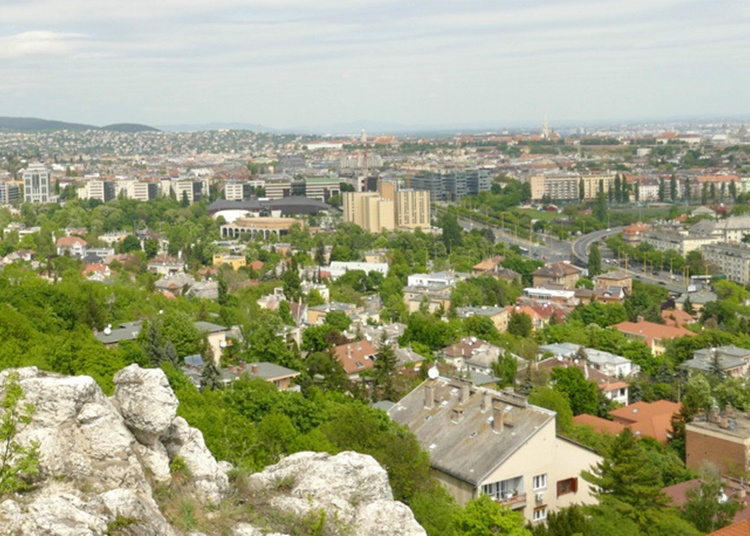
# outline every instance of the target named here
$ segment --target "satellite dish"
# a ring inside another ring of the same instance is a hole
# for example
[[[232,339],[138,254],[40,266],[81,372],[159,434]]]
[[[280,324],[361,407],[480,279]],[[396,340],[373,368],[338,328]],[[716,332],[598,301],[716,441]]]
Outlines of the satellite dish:
[[[438,368],[434,365],[428,370],[428,377],[433,380],[438,378],[439,374]]]

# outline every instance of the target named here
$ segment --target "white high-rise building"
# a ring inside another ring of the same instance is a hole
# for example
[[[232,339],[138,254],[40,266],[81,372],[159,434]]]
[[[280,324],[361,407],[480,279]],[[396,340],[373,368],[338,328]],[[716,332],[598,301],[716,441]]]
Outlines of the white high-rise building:
[[[24,201],[32,203],[47,203],[51,201],[50,173],[44,165],[38,162],[36,163],[31,163],[23,173],[24,189]]]

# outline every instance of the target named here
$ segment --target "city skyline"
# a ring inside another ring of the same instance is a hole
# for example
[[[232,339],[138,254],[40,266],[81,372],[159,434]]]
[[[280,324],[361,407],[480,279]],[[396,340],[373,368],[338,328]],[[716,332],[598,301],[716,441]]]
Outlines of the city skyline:
[[[750,75],[745,58],[750,42],[746,29],[750,8],[744,1],[722,0],[710,4],[680,0],[638,0],[631,2],[558,1],[512,2],[490,7],[481,2],[416,2],[366,1],[351,3],[327,0],[313,4],[299,0],[217,0],[209,4],[195,1],[149,3],[139,0],[105,7],[90,0],[64,2],[11,0],[0,5],[0,66],[6,75],[0,85],[0,115],[42,117],[95,124],[137,122],[155,126],[228,122],[253,123],[281,129],[311,129],[329,124],[368,123],[432,126],[539,124],[548,115],[552,127],[565,122],[701,116],[750,115],[750,107],[739,89],[750,86]]]

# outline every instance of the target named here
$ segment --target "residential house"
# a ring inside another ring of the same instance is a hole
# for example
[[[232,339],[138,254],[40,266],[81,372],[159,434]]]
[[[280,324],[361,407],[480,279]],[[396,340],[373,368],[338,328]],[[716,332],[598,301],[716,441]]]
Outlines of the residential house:
[[[693,310],[697,313],[704,307],[706,303],[717,301],[718,297],[714,292],[708,291],[699,291],[697,292],[683,293],[680,297],[675,300],[675,305],[677,309],[684,310],[686,301],[689,300]]]
[[[437,283],[431,283],[426,285],[416,285],[406,286],[403,290],[403,300],[409,313],[419,311],[424,305],[429,313],[434,313],[438,311],[448,311],[451,303],[451,295],[453,288],[453,284]]]
[[[543,287],[550,288],[550,285],[557,285],[566,290],[574,290],[577,282],[580,278],[583,271],[570,263],[563,261],[552,263],[540,268],[532,273],[534,287]]]
[[[523,301],[526,303],[534,303],[539,304],[552,303],[572,307],[576,307],[579,303],[577,296],[580,289],[572,290],[551,289],[542,287],[540,288],[523,288]]]
[[[391,418],[402,425],[408,426],[423,448],[429,452],[433,475],[443,484],[460,505],[485,493],[502,505],[522,513],[529,522],[543,522],[549,513],[574,504],[591,504],[596,501],[589,487],[580,479],[580,474],[602,460],[593,451],[555,435],[555,412],[528,404],[526,398],[511,391],[498,391],[476,387],[467,381],[438,377],[424,382],[394,405],[388,412]]]
[[[609,411],[612,421],[591,415],[583,414],[573,417],[574,424],[591,426],[596,432],[617,435],[628,427],[636,437],[652,437],[662,444],[666,444],[669,438],[672,427],[671,420],[675,413],[680,412],[681,404],[664,400],[659,400],[651,403],[641,401]]]
[[[378,353],[378,349],[369,341],[363,340],[342,345],[335,347],[334,352],[335,357],[342,365],[350,379],[357,379],[362,371],[373,369],[375,357]]]
[[[227,339],[226,337],[229,331],[229,328],[209,322],[203,321],[196,321],[194,324],[198,331],[206,335],[211,352],[214,360],[217,365],[219,364],[225,347],[227,346]]]
[[[500,333],[504,333],[507,329],[509,316],[506,307],[481,306],[479,307],[460,307],[456,309],[457,317],[464,319],[473,316],[480,316],[489,318]]]
[[[259,378],[275,385],[279,391],[284,391],[289,390],[292,386],[292,380],[300,375],[300,372],[276,364],[265,362],[257,362],[255,363],[243,364],[227,367],[230,372],[234,372],[240,374],[246,374],[251,378]]]
[[[607,374],[597,369],[586,361],[575,359],[566,359],[559,357],[553,357],[537,362],[536,369],[550,374],[556,368],[567,368],[574,367],[581,370],[586,380],[594,382],[599,390],[610,400],[620,404],[626,405],[628,402],[629,384],[618,378]],[[524,374],[519,369],[518,378]]]
[[[624,378],[640,373],[640,367],[634,364],[629,360],[623,357],[611,353],[590,348],[584,348],[583,346],[571,343],[554,343],[539,347],[539,352],[540,356],[550,356],[562,359],[572,360],[575,362],[587,362],[595,369],[600,371],[609,376],[619,378]]]
[[[113,329],[111,325],[108,325],[103,331],[95,333],[96,338],[108,348],[115,348],[120,342],[136,340],[141,329],[142,325],[141,321],[132,322],[120,323],[119,328]]]
[[[505,307],[508,314],[509,322],[511,316],[514,314],[526,314],[531,318],[533,331],[536,331],[544,328],[547,323],[543,317],[536,311],[534,307],[527,305],[512,305]]]
[[[84,257],[86,254],[86,249],[87,243],[84,239],[77,236],[63,236],[58,239],[56,243],[57,255],[67,255],[71,257],[80,258]]]
[[[172,274],[166,275],[154,283],[154,287],[156,291],[163,293],[167,292],[175,297],[188,295],[191,288],[196,284],[196,280],[192,275],[183,273],[176,273]]]
[[[617,270],[603,274],[601,274],[595,278],[595,290],[609,290],[610,292],[617,293],[621,290],[629,296],[632,292],[632,277],[624,271]]]
[[[497,271],[502,270],[501,263],[505,260],[505,256],[496,256],[484,260],[472,267],[472,274],[476,276],[483,275],[495,275]]]
[[[654,355],[662,355],[666,350],[666,341],[686,336],[695,336],[695,333],[682,327],[673,327],[649,322],[639,318],[637,322],[623,322],[610,326],[619,331],[628,338],[644,342],[651,350]]]
[[[713,371],[716,363],[728,377],[735,377],[746,378],[750,369],[750,350],[739,348],[733,345],[700,349],[693,352],[693,358],[681,364],[680,366],[692,372],[698,372],[709,373]]]
[[[169,255],[160,255],[150,260],[147,264],[147,269],[149,272],[164,276],[180,274],[185,272],[186,264],[181,258],[177,258]]]
[[[650,225],[638,222],[624,227],[622,233],[622,239],[626,244],[636,246],[640,243],[643,238],[643,233],[652,229]]]
[[[307,307],[306,321],[308,325],[319,325],[325,323],[326,316],[329,312],[336,311],[342,312],[351,317],[353,315],[362,311],[362,308],[352,304],[337,302],[331,302],[317,306]]]
[[[330,276],[334,281],[349,271],[360,270],[367,274],[372,271],[378,272],[385,277],[388,275],[388,269],[389,267],[387,263],[348,262],[340,261],[332,261],[328,267],[327,271],[330,273]]]
[[[678,327],[684,327],[695,323],[696,321],[694,317],[683,310],[677,309],[663,309],[661,313],[662,318],[667,326]]]
[[[224,253],[218,253],[213,255],[213,259],[212,266],[217,267],[223,265],[228,265],[235,271],[239,270],[238,269],[247,265],[246,258],[244,255],[232,255]]]
[[[81,272],[84,277],[90,281],[103,282],[109,280],[113,273],[108,265],[102,262],[90,264],[84,265]]]
[[[488,374],[493,374],[492,368],[492,364],[496,362],[500,354],[500,348],[484,340],[473,337],[464,337],[456,343],[446,347],[440,352],[445,361],[454,367],[459,370],[472,370]]]

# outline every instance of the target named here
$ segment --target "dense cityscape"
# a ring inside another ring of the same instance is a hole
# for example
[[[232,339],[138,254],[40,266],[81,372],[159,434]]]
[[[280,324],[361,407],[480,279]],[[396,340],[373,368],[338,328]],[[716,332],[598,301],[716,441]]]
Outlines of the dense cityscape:
[[[88,523],[90,534],[373,534],[484,535],[732,534],[750,515],[747,491],[750,433],[750,136],[744,123],[647,124],[557,130],[545,119],[537,129],[429,136],[363,132],[338,136],[257,133],[245,130],[168,132],[130,126],[128,130],[0,131],[0,357],[3,369],[5,465],[0,470],[0,491],[41,514],[32,520],[4,502],[0,510],[12,533],[35,534]]]

